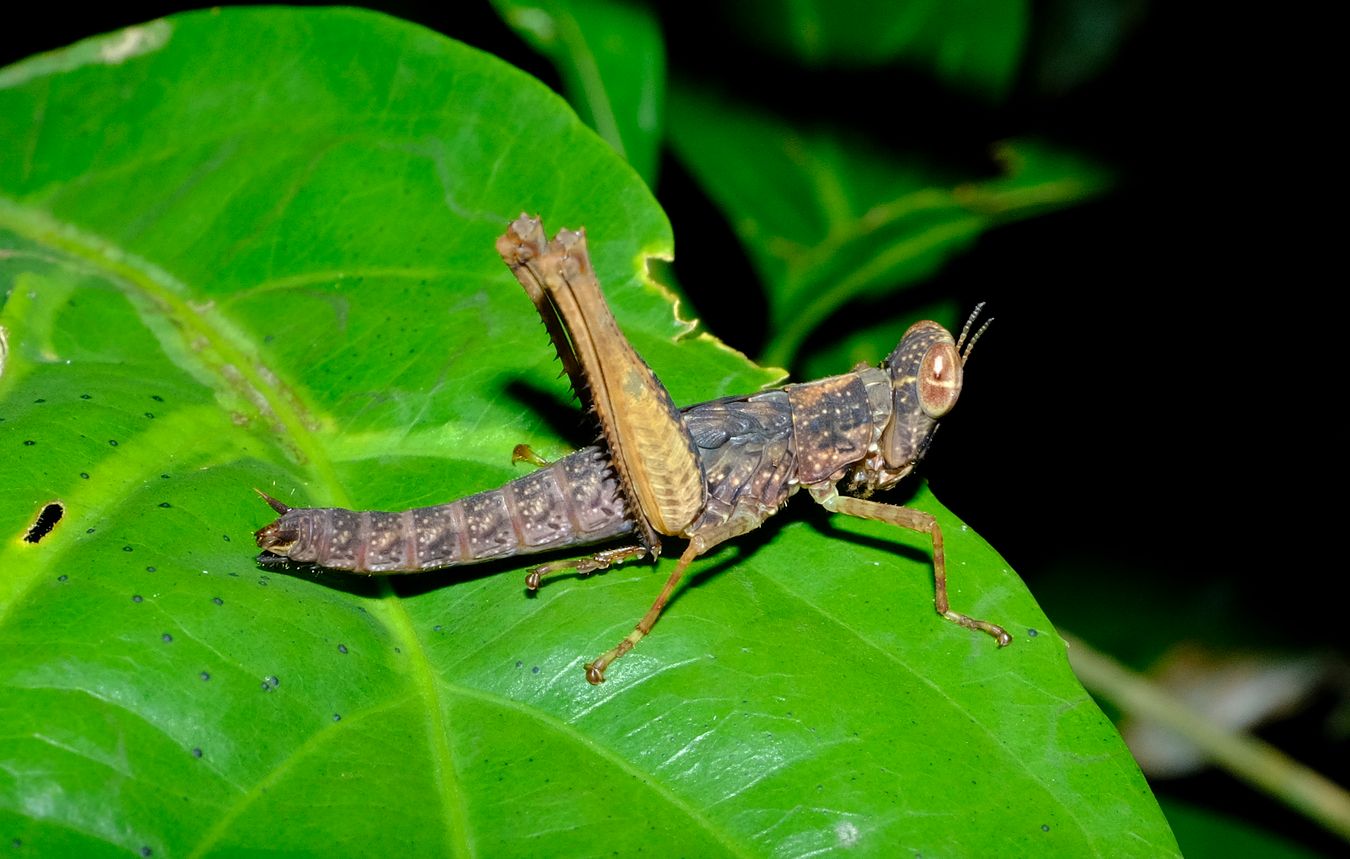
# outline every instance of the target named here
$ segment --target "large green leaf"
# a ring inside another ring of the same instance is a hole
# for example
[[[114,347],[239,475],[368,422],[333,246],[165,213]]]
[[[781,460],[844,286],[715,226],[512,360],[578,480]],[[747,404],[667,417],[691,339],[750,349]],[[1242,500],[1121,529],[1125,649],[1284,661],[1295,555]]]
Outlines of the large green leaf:
[[[622,636],[651,601],[669,564],[625,567],[588,581],[561,577],[527,600],[517,564],[388,580],[259,570],[249,533],[270,518],[251,486],[300,502],[398,507],[438,501],[510,479],[513,443],[561,453],[573,416],[547,423],[568,398],[531,307],[493,252],[493,239],[520,210],[543,212],[550,226],[587,225],[599,273],[622,324],[681,402],[755,388],[770,376],[706,338],[691,338],[641,272],[647,257],[670,254],[670,225],[636,175],[544,87],[487,56],[421,29],[365,11],[205,11],[134,28],[0,70],[0,325],[7,347],[0,378],[0,837],[32,855],[444,854],[615,853],[795,855],[846,845],[868,854],[1172,855],[1172,835],[1116,732],[1069,674],[1061,639],[999,556],[922,490],[913,500],[944,523],[955,604],[1007,624],[1017,638],[1007,650],[935,617],[927,540],[870,523],[829,520],[808,503],[700,564],[652,635],[591,688],[580,665]],[[49,533],[22,538],[43,508],[62,516]]]

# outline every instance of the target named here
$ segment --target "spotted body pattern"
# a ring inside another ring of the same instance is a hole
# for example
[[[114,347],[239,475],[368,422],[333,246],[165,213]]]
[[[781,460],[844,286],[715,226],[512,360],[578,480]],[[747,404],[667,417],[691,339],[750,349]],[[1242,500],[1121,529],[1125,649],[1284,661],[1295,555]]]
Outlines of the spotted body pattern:
[[[597,543],[631,534],[635,530],[606,456],[600,447],[590,446],[498,488],[444,504],[397,512],[355,511],[339,508],[291,508],[264,495],[281,517],[261,530],[255,535],[260,546],[287,546],[284,559],[367,574],[416,572]],[[283,559],[274,553],[264,559],[265,564]]]
[[[263,495],[281,517],[255,534],[264,562],[291,560],[365,573],[411,572],[607,542],[620,544],[576,560],[542,564],[531,571],[526,585],[537,589],[542,576],[564,569],[586,573],[629,559],[660,555],[662,537],[683,537],[689,543],[651,609],[622,642],[586,666],[588,681],[599,684],[608,665],[632,648],[651,629],[691,561],[721,543],[755,529],[802,487],[826,509],[928,533],[932,539],[937,612],[948,621],[992,635],[1001,647],[1012,639],[1000,626],[953,611],[948,604],[942,533],[931,514],[869,499],[906,477],[925,453],[938,423],[959,397],[964,363],[984,327],[970,335],[974,313],[958,340],[936,322],[916,322],[879,368],[867,367],[817,381],[675,409],[666,390],[618,329],[595,279],[582,233],[563,231],[547,243],[539,220],[522,215],[498,242],[498,251],[537,308],[575,390],[600,422],[603,441],[498,488],[446,504],[396,513],[362,512],[333,508],[296,509]]]

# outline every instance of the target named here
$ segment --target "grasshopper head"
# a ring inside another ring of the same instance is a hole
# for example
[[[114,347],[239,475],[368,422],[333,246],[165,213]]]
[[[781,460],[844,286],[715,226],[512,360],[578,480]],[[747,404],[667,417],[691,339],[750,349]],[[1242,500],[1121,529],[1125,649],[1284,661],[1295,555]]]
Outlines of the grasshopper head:
[[[974,345],[992,319],[988,320],[970,337],[970,329],[983,305],[978,305],[971,315],[958,339],[935,321],[918,321],[906,331],[900,342],[883,364],[891,377],[893,402],[892,419],[883,432],[881,442],[884,459],[890,469],[907,471],[924,455],[940,419],[952,409],[960,394],[963,378],[963,367]]]

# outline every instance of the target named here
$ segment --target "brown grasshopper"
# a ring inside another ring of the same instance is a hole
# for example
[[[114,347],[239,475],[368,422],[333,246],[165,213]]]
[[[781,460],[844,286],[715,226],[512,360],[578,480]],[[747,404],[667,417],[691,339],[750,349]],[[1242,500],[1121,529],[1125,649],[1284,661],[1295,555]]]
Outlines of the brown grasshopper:
[[[539,219],[522,215],[497,242],[497,250],[537,307],[576,393],[599,418],[603,441],[548,464],[519,447],[515,455],[545,466],[502,487],[441,505],[394,513],[325,508],[294,509],[260,492],[281,517],[255,533],[262,563],[308,562],[330,568],[372,574],[415,572],[609,541],[621,544],[581,558],[538,565],[527,574],[526,587],[537,590],[542,576],[567,569],[584,574],[627,560],[660,555],[662,536],[684,537],[689,543],[652,606],[626,638],[585,667],[588,682],[599,684],[608,665],[634,647],[652,628],[692,560],[722,543],[758,527],[802,487],[827,510],[884,522],[931,535],[938,614],[952,622],[993,636],[1000,647],[1012,641],[1003,627],[951,610],[948,601],[942,531],[931,514],[868,499],[908,475],[925,453],[939,421],[954,405],[961,390],[963,367],[984,327],[969,336],[978,306],[957,339],[934,321],[913,324],[879,368],[862,366],[844,375],[677,409],[663,385],[623,335],[603,298],[588,255],[584,232],[561,231],[548,243]]]

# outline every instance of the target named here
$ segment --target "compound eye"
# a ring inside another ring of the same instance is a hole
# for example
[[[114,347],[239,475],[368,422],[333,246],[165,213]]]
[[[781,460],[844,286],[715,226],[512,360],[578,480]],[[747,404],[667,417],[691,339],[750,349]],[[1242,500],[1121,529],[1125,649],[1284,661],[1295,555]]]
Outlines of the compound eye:
[[[934,419],[944,416],[956,404],[962,384],[962,365],[959,354],[954,344],[950,342],[939,342],[930,347],[920,365],[918,376],[918,390],[920,405],[925,414]]]

